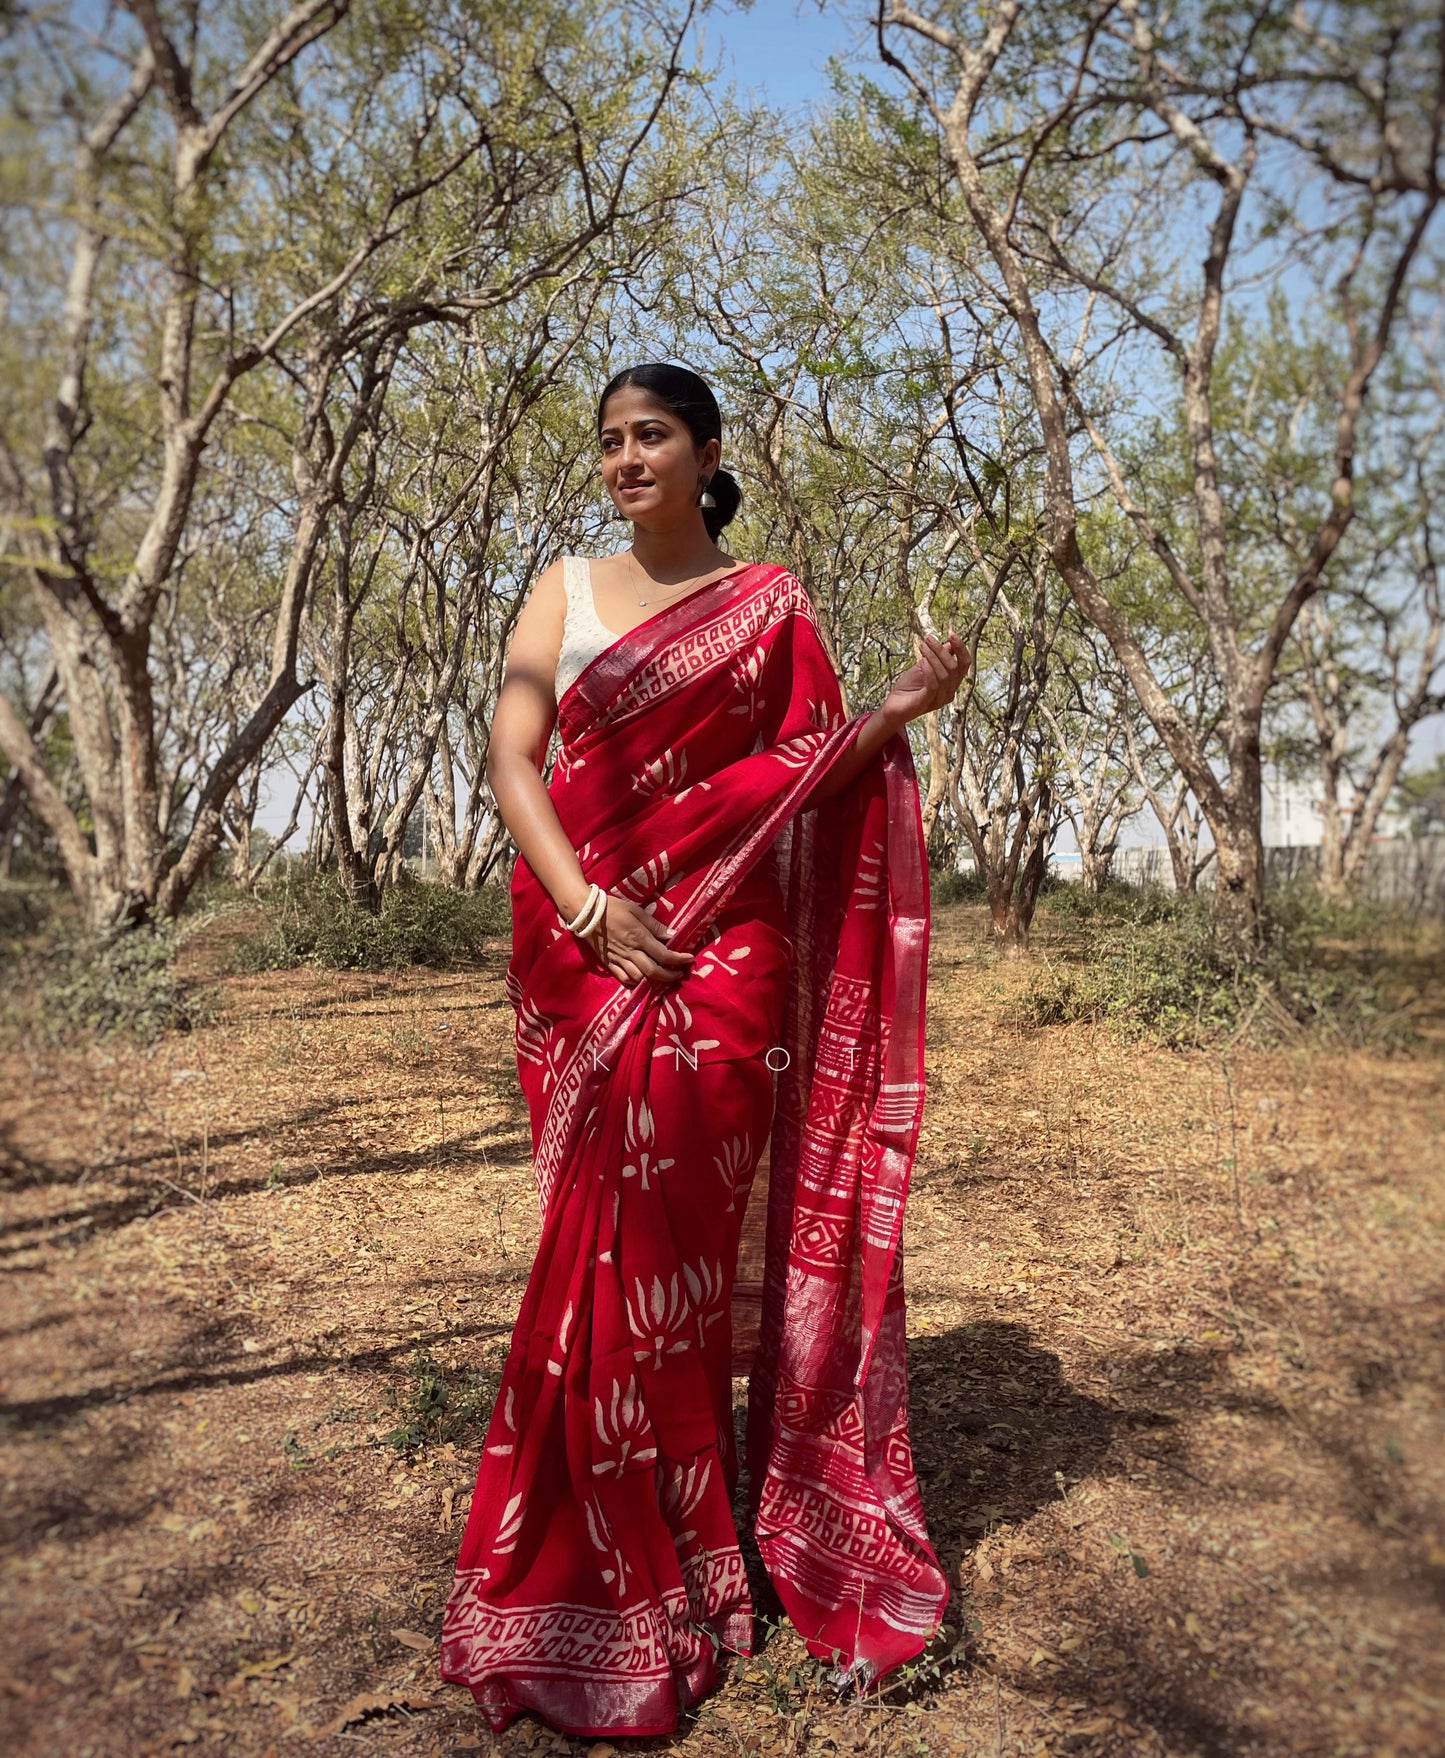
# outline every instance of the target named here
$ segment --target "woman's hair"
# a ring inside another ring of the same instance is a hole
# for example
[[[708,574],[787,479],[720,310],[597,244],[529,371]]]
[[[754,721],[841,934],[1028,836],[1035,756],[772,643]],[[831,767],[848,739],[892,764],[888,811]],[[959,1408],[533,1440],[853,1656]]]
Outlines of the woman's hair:
[[[598,430],[600,436],[606,405],[613,394],[629,386],[644,392],[684,422],[699,447],[711,439],[722,440],[722,426],[719,408],[712,390],[701,377],[687,368],[665,363],[646,363],[619,371],[606,385],[598,404]],[[707,532],[714,541],[737,513],[742,498],[740,486],[730,473],[719,467],[706,485],[717,505],[701,509]]]

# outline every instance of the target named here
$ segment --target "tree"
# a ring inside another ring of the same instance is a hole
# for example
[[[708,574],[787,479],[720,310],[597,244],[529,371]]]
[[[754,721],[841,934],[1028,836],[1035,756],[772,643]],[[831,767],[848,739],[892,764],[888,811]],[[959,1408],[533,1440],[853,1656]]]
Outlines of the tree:
[[[1440,754],[1430,766],[1405,773],[1397,785],[1398,797],[1409,817],[1413,834],[1418,837],[1445,835],[1445,754]]]
[[[86,11],[26,13],[8,51],[27,76],[22,121],[35,148],[21,202],[39,266],[11,311],[5,354],[19,388],[0,405],[0,511],[14,534],[58,676],[86,810],[78,816],[15,705],[0,696],[0,744],[55,841],[72,885],[96,924],[177,913],[224,839],[227,802],[312,683],[301,671],[304,623],[338,510],[357,501],[396,362],[411,335],[501,311],[535,285],[573,272],[620,218],[641,157],[682,71],[678,56],[690,9],[650,31],[585,0],[518,9],[478,0],[352,16],[346,0],[303,0],[268,28],[243,1],[187,24],[170,22],[154,0],[134,0],[93,44]],[[214,482],[239,469],[260,429],[290,463],[290,495],[266,507],[263,523],[286,528],[285,559],[268,592],[270,665],[261,690],[223,748],[208,751],[183,823],[170,812],[163,729],[173,721],[165,690],[188,682],[156,675],[157,625],[186,593],[199,513]],[[64,237],[63,303],[44,268]],[[40,447],[25,443],[40,407],[51,409]],[[51,218],[56,195],[69,225]]]
[[[1445,38],[1439,5],[1343,8],[1314,17],[1275,0],[1234,8],[1154,12],[1135,0],[1102,0],[1084,9],[996,0],[965,28],[954,6],[919,10],[898,0],[879,0],[874,15],[881,58],[905,79],[932,120],[992,264],[988,293],[1016,326],[1046,462],[1050,553],[1080,608],[1108,639],[1140,703],[1201,806],[1217,848],[1216,920],[1223,940],[1242,953],[1258,945],[1263,897],[1261,726],[1283,652],[1303,608],[1322,588],[1355,510],[1354,485],[1364,403],[1421,276],[1440,203],[1445,103]],[[1239,591],[1221,468],[1215,369],[1227,300],[1245,272],[1313,277],[1340,334],[1345,370],[1333,389],[1328,485],[1282,583],[1260,602]],[[1206,637],[1222,690],[1221,774],[1176,705],[1089,553],[1080,517],[1086,468],[1105,485]],[[1183,401],[1190,472],[1187,541],[1173,540],[1135,457],[1139,428],[1116,386],[1131,365],[1138,376],[1171,374]],[[1202,259],[1203,273],[1190,291],[1186,265]]]
[[[1070,629],[1056,650],[1055,671],[1058,687],[1040,702],[1040,713],[1050,733],[1057,758],[1059,804],[1073,829],[1080,856],[1081,883],[1085,892],[1096,893],[1107,883],[1122,828],[1139,810],[1143,802],[1129,754],[1129,741],[1138,710],[1122,672],[1100,652],[1097,631]]]

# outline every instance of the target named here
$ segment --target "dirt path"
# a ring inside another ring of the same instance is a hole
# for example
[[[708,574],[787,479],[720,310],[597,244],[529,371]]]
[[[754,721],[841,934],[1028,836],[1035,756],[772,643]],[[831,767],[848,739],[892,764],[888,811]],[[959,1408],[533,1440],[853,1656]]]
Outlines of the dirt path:
[[[1311,1052],[1184,1056],[1123,1047],[1088,1029],[1018,1033],[1000,1018],[1017,976],[978,951],[975,917],[937,911],[930,981],[929,1107],[907,1232],[915,1446],[935,1543],[957,1584],[949,1624],[968,1639],[908,1703],[838,1706],[805,1682],[800,1646],[784,1631],[676,1737],[645,1745],[695,1758],[757,1753],[1432,1755],[1445,1751],[1445,1273],[1445,1056],[1434,1048],[1407,1059]],[[410,1457],[381,1438],[425,1411],[440,1382],[474,1419],[505,1346],[538,1222],[498,947],[478,972],[381,978],[295,973],[225,981],[219,1021],[158,1046],[48,1055],[12,1032],[0,1118],[7,1184],[1,1476],[5,1489],[0,1747],[20,1758],[131,1758],[193,1746],[237,1755],[588,1751],[524,1719],[494,1744],[464,1692],[437,1683],[435,1638],[476,1462],[477,1424]]]

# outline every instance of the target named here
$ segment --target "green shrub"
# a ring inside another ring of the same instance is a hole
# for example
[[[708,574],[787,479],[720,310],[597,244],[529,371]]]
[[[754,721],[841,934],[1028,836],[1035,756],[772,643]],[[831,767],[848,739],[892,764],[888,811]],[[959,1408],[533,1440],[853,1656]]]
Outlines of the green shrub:
[[[1139,924],[1174,920],[1186,909],[1190,901],[1158,886],[1136,886],[1114,879],[1097,891],[1089,892],[1080,884],[1049,875],[1041,888],[1040,904],[1055,915],[1075,921],[1091,922],[1103,919]]]
[[[425,1447],[480,1438],[489,1420],[499,1383],[497,1377],[483,1373],[469,1372],[449,1375],[425,1350],[418,1350],[409,1366],[407,1387],[391,1395],[402,1421],[381,1438],[381,1443],[409,1453]]]
[[[352,901],[333,876],[288,875],[262,890],[257,899],[265,914],[264,925],[240,942],[234,956],[237,967],[245,970],[284,969],[307,963],[334,969],[386,969],[420,965],[441,969],[477,958],[487,938],[509,933],[509,897],[497,886],[466,894],[408,877],[386,892],[379,916]]]
[[[1333,906],[1312,888],[1291,887],[1272,896],[1263,946],[1258,956],[1245,961],[1224,950],[1212,929],[1208,898],[1170,899],[1171,909],[1132,917],[1100,910],[1085,918],[1086,940],[1080,958],[1042,968],[1009,1009],[1014,1022],[1029,1027],[1084,1021],[1105,1022],[1127,1039],[1150,1038],[1170,1047],[1195,1047],[1233,1037],[1262,1044],[1318,1032],[1351,1043],[1408,1041],[1413,1036],[1400,1014],[1387,1006],[1366,957],[1326,950],[1322,941],[1354,941],[1365,918],[1358,910]]]
[[[983,877],[975,870],[959,872],[950,868],[930,869],[929,878],[931,904],[935,906],[964,902],[983,902],[987,898]]]
[[[45,1023],[54,1037],[125,1032],[144,1043],[153,1042],[168,1030],[189,1030],[209,1015],[208,1002],[177,973],[178,929],[167,922],[148,926],[118,929],[100,936],[81,933],[55,935],[29,959]]]
[[[24,949],[24,943],[43,930],[51,920],[53,905],[52,894],[46,889],[31,885],[3,884],[0,888],[0,958],[20,956]]]

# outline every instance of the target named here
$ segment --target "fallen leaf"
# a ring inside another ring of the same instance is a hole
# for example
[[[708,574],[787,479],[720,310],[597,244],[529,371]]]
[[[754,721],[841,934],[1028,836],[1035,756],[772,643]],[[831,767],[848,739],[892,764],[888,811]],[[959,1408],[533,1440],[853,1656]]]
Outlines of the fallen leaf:
[[[189,1698],[194,1692],[196,1685],[196,1679],[192,1670],[187,1666],[183,1665],[178,1673],[175,1686],[175,1696],[183,1700]]]
[[[603,1741],[595,1744],[588,1749],[587,1758],[616,1758],[617,1749],[608,1742]]]
[[[985,1556],[977,1555],[975,1559],[975,1569],[982,1580],[989,1581],[994,1578],[994,1570],[991,1562]]]
[[[455,1488],[449,1485],[443,1492],[439,1525],[442,1530],[449,1529],[452,1521],[455,1496]]]
[[[264,1602],[260,1595],[248,1587],[237,1594],[237,1602],[243,1611],[250,1615],[257,1615],[263,1610]]]
[[[433,1639],[419,1632],[403,1628],[397,1628],[390,1631],[394,1639],[406,1647],[419,1652],[429,1652],[434,1646]]]
[[[145,1591],[145,1585],[144,1578],[138,1575],[129,1575],[121,1579],[119,1584],[121,1593],[126,1597],[134,1599],[141,1598]]]
[[[257,1677],[277,1671],[295,1659],[295,1650],[290,1653],[246,1664],[241,1667],[235,1677],[242,1679]]]
[[[379,1693],[363,1693],[356,1694],[341,1710],[333,1720],[321,1728],[312,1730],[313,1739],[331,1738],[353,1725],[363,1722],[372,1716],[384,1714],[397,1709],[428,1710],[440,1707],[431,1701],[405,1692]]]

